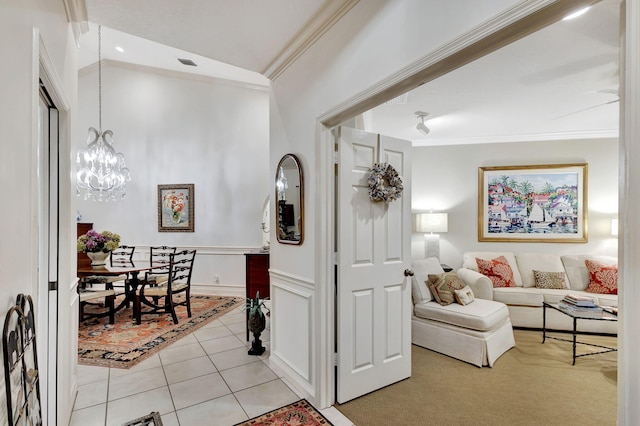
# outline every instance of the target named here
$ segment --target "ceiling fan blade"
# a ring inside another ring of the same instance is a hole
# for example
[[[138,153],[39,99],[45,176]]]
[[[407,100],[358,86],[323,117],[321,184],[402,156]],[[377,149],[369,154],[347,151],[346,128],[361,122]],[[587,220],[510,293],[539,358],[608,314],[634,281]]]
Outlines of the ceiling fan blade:
[[[553,120],[555,120],[563,118],[583,112],[603,106],[614,103],[619,102],[619,98],[614,100],[602,103],[589,107],[582,109],[566,114],[553,118]]]

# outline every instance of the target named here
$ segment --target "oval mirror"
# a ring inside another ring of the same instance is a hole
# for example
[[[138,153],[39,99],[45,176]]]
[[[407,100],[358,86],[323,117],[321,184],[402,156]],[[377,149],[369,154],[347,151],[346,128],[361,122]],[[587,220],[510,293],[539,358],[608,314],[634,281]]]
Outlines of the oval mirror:
[[[275,189],[276,187],[276,223],[277,227],[276,232],[278,242],[285,244],[302,244],[304,233],[304,206],[303,199],[304,195],[303,184],[303,177],[301,163],[295,155],[291,154],[286,154],[281,159],[276,170]]]

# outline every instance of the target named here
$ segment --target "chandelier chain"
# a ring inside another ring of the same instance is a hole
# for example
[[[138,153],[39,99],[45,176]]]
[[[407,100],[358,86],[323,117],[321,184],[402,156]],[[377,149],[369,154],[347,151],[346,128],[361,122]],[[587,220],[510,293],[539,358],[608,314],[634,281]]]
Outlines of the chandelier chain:
[[[102,133],[102,118],[101,120],[102,114],[102,78],[101,47],[101,25],[99,25],[98,30],[98,89],[99,123],[99,132]]]

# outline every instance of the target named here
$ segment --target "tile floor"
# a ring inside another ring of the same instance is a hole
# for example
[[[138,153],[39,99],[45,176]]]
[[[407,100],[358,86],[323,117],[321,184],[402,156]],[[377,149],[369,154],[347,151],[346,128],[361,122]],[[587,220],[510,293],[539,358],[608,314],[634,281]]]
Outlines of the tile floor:
[[[268,350],[260,357],[246,354],[250,343],[246,342],[245,312],[237,309],[197,330],[132,368],[127,370],[78,365],[78,391],[70,426],[102,426],[121,425],[127,421],[158,411],[165,426],[232,425],[254,417],[300,399],[295,390],[269,368],[269,335],[268,328],[262,336],[263,344]],[[331,407],[320,412],[336,426],[353,426],[351,422],[335,408]]]

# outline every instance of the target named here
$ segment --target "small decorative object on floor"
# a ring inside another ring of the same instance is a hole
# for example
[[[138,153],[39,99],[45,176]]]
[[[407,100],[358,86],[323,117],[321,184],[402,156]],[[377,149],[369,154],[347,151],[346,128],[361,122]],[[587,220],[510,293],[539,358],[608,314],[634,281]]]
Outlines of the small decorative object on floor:
[[[148,415],[141,417],[125,423],[124,426],[162,426],[163,424],[159,412],[155,411],[157,412],[152,412]]]
[[[305,399],[301,400],[241,423],[234,426],[326,426],[332,426],[332,423],[321,414]]]
[[[254,338],[252,345],[248,353],[250,355],[262,355],[265,350],[260,339],[260,335],[266,326],[266,317],[262,310],[266,299],[259,299],[259,291],[257,291],[255,299],[248,298],[247,301],[246,307],[249,311],[248,325],[249,331],[253,334]]]
[[[120,246],[120,236],[107,230],[100,233],[92,229],[85,234],[80,236],[77,241],[77,251],[86,253],[88,257],[92,260],[91,265],[94,266],[98,266],[105,265],[110,252],[114,250]]]

